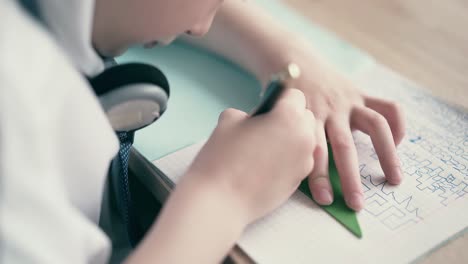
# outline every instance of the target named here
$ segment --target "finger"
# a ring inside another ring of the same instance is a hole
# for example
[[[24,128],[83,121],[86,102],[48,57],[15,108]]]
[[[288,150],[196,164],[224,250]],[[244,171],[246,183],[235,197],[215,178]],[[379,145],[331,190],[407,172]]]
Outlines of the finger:
[[[358,164],[357,152],[354,143],[348,120],[344,118],[340,119],[330,120],[326,125],[328,136],[332,147],[333,155],[340,179],[345,200],[348,206],[356,211],[360,211],[364,207],[364,202],[361,185]]]
[[[328,168],[328,152],[324,126],[322,121],[316,121],[316,147],[313,154],[315,163],[314,168],[310,175],[309,174],[308,182],[310,190],[316,202],[322,205],[330,205],[333,201],[333,194],[331,186],[329,179]]]
[[[311,134],[311,136],[315,138],[316,136],[315,130],[319,122],[320,121],[317,121],[313,112],[308,109],[304,109],[305,111],[305,124],[309,125],[310,130]]]
[[[389,101],[377,98],[367,96],[365,99],[365,105],[370,108],[379,113],[386,118],[391,130],[393,136],[394,144],[399,145],[404,137],[405,133],[405,129],[404,114],[402,109],[396,103]]]
[[[391,184],[399,184],[402,179],[402,175],[400,163],[396,150],[391,130],[387,121],[381,114],[369,108],[364,107],[360,107],[353,110],[351,119],[353,126],[370,136],[380,163],[386,177]]]
[[[303,179],[310,175],[314,167],[315,161],[313,155],[314,151],[316,147],[316,122],[314,114],[308,109],[303,109],[304,113],[303,118],[300,122],[295,128],[304,131],[303,137],[304,137],[303,145],[299,146],[303,151],[303,157],[307,157],[309,161],[306,164],[305,169],[303,175]]]
[[[236,123],[240,121],[244,120],[248,118],[248,114],[244,112],[237,109],[231,108],[229,108],[225,110],[219,115],[218,122],[218,123],[224,125],[229,124]]]
[[[296,110],[302,112],[303,112],[306,107],[306,100],[305,96],[302,91],[292,88],[287,88],[289,89],[285,89],[283,93],[277,101],[273,109],[273,111],[280,111],[280,112],[284,111],[284,109],[292,110]]]

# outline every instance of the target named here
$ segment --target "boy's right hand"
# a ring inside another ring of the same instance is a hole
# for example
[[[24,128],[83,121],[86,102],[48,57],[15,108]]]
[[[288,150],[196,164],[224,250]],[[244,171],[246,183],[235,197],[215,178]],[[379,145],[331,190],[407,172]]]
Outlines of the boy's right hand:
[[[218,125],[188,171],[185,179],[202,188],[212,188],[219,197],[213,198],[225,200],[226,205],[244,215],[247,224],[265,215],[285,202],[294,192],[300,183],[311,171],[314,165],[313,154],[315,147],[315,124],[312,112],[306,109],[306,101],[302,92],[296,89],[287,89],[279,99],[272,110],[268,113],[250,118],[246,113],[232,109],[228,109],[221,114]]]

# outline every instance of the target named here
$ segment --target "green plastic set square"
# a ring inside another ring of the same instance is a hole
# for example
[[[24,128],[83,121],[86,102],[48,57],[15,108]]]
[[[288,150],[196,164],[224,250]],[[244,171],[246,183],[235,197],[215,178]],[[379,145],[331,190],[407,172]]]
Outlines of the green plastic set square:
[[[356,212],[348,207],[345,201],[341,186],[338,172],[334,162],[332,151],[330,146],[328,146],[329,158],[329,174],[330,182],[332,186],[333,194],[334,199],[332,204],[327,206],[320,206],[333,217],[341,224],[351,232],[357,237],[360,238],[362,237],[362,233],[357,217]],[[299,190],[303,193],[308,197],[313,200],[311,193],[309,188],[307,179],[300,184]]]

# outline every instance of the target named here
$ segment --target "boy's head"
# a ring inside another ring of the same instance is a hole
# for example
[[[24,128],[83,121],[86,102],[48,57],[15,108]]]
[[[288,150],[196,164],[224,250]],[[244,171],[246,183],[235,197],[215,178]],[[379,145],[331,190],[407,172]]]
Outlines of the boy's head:
[[[119,54],[126,50],[129,46],[137,44],[148,44],[156,42],[163,43],[169,42],[177,36],[185,33],[197,36],[204,35],[209,29],[216,13],[223,0],[96,0],[93,28],[93,43],[100,53],[109,56],[114,56]]]

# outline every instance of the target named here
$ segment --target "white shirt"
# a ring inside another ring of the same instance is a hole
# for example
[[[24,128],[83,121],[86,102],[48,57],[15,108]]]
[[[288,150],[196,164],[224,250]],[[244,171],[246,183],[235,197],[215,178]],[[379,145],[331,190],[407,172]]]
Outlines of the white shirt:
[[[59,32],[60,24],[67,20],[72,21],[55,40],[20,8],[13,0],[2,0],[0,4],[0,214],[0,263],[106,263],[110,253],[110,242],[97,225],[104,186],[109,164],[118,149],[118,141],[90,87],[75,67],[88,74],[96,74],[104,67],[89,43],[94,2],[90,0],[70,1],[45,0],[41,2],[45,7],[52,4],[57,8],[54,12],[62,12],[59,16],[52,18],[53,14],[45,13],[46,18],[50,23],[53,32]],[[80,36],[68,39],[66,35],[74,36],[74,32]]]
[[[92,41],[92,31],[94,11],[95,0],[70,0],[66,1],[54,0],[35,0],[39,2],[41,14],[47,25],[48,29],[53,32],[54,38],[58,40],[58,44],[65,50],[67,55],[78,70],[88,76],[93,76],[104,70],[104,66],[103,62],[91,45]]]

